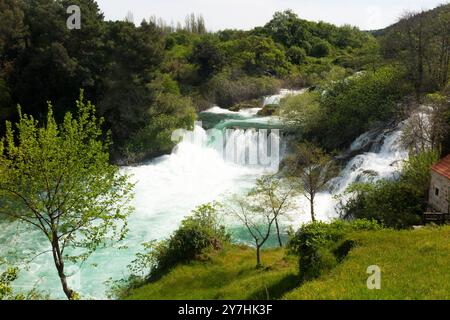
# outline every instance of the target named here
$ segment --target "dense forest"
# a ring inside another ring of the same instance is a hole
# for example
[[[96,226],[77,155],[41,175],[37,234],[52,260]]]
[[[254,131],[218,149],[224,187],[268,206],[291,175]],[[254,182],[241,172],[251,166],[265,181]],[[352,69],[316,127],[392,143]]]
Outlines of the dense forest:
[[[231,30],[208,32],[202,16],[188,15],[185,25],[171,26],[153,16],[136,27],[131,21],[106,21],[95,1],[5,0],[0,5],[0,86],[1,120],[17,118],[16,105],[20,104],[25,112],[40,118],[45,116],[47,100],[52,102],[57,117],[74,108],[73,102],[83,88],[85,96],[98,106],[98,113],[106,119],[108,128],[112,131],[114,144],[112,150],[114,161],[135,162],[170,151],[172,146],[168,135],[175,128],[192,126],[196,112],[214,104],[228,108],[252,105],[253,99],[276,92],[279,87],[301,87],[315,85],[327,79],[339,79],[358,71],[378,68],[385,62],[382,55],[397,61],[415,63],[408,51],[416,47],[403,38],[404,48],[389,48],[389,42],[399,43],[395,29],[383,35],[384,47],[380,48],[379,41],[371,34],[350,26],[337,27],[324,22],[311,22],[303,20],[291,11],[279,12],[265,25],[249,31]],[[448,66],[448,54],[444,43],[438,48],[439,40],[444,41],[448,30],[438,30],[443,38],[429,39],[437,48],[423,44],[427,51],[416,53],[425,59],[429,56],[443,61],[423,61],[423,75],[407,74],[418,90],[437,89],[446,83],[445,60]],[[78,4],[82,12],[82,30],[67,30],[65,8],[70,4]],[[431,84],[424,77],[430,76],[437,80]],[[405,52],[412,61],[402,59]],[[438,56],[431,49],[440,51]],[[440,27],[449,25],[441,22]],[[439,11],[449,10],[444,7]]]

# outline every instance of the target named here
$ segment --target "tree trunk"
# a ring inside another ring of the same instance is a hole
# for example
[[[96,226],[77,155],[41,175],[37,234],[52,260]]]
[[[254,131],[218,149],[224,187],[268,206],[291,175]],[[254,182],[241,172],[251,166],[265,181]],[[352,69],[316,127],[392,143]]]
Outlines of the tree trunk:
[[[277,235],[280,248],[283,247],[282,241],[281,239],[279,226],[278,221],[278,219],[275,219],[275,223],[276,227]]]
[[[256,259],[257,263],[256,264],[256,268],[260,268],[261,267],[260,256],[260,246],[261,245],[257,244],[256,249]]]
[[[315,222],[316,221],[315,217],[314,206],[314,195],[311,195],[310,200],[310,209],[312,222]]]
[[[53,256],[55,265],[58,272],[58,273],[63,290],[66,296],[69,300],[72,300],[73,298],[74,291],[70,289],[67,282],[67,278],[64,271],[64,263],[61,252],[56,234],[53,234],[52,249]]]

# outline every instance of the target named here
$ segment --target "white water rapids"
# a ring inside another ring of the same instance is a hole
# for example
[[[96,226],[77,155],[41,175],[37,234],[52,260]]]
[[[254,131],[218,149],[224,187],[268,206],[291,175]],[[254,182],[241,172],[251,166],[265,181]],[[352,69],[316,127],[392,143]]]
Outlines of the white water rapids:
[[[259,140],[262,131],[256,129],[227,129],[226,136],[228,141],[235,141],[226,145],[225,153],[221,154],[207,145],[208,136],[205,130],[197,126],[189,138],[178,144],[171,154],[156,159],[147,164],[123,169],[132,175],[136,183],[134,205],[136,210],[129,220],[129,234],[121,244],[125,249],[115,247],[98,250],[79,269],[73,266],[68,268],[69,282],[73,289],[79,292],[83,298],[105,298],[106,281],[111,278],[115,280],[125,277],[127,272],[126,266],[134,259],[136,253],[142,251],[141,243],[152,240],[165,238],[178,227],[180,221],[198,205],[221,199],[228,193],[241,193],[251,187],[255,180],[271,168],[261,165],[259,160],[251,157],[250,148],[258,150],[265,147]],[[379,135],[379,143],[374,145],[371,151],[359,155],[353,158],[335,181],[334,193],[340,193],[352,182],[362,179],[366,171],[376,172],[379,178],[388,177],[397,170],[395,163],[407,156],[397,145],[401,130],[398,128],[392,132]],[[41,236],[40,231],[25,229],[15,223],[7,224],[3,223],[0,235],[0,257],[33,257],[32,251],[38,253],[49,249],[46,240]],[[34,284],[41,290],[47,290],[53,298],[64,298],[50,252],[37,257],[28,265],[28,269],[22,269],[19,278],[15,283],[16,289],[29,290]],[[317,197],[316,204],[317,218],[323,220],[335,219],[334,201],[330,193],[322,193]],[[296,226],[310,220],[308,204],[300,197],[298,201],[299,207],[292,215],[290,222]],[[237,113],[244,118],[255,119],[257,110],[253,109]],[[355,141],[352,148],[357,149],[363,145],[368,136],[363,135]],[[266,98],[266,103],[279,103],[280,95]],[[216,107],[207,111],[211,113],[229,113],[229,111]]]

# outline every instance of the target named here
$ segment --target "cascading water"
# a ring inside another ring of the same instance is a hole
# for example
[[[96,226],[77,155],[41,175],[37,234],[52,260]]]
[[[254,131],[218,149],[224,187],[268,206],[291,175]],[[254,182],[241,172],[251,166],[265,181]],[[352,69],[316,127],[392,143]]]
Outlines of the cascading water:
[[[333,197],[343,193],[352,183],[359,182],[363,182],[394,178],[401,168],[402,161],[408,158],[408,152],[401,144],[401,138],[404,122],[396,126],[396,128],[379,132],[369,132],[365,133],[356,139],[352,144],[349,151],[353,153],[363,150],[369,146],[369,151],[363,152],[351,158],[341,172],[339,176],[330,181],[330,188],[329,192],[322,192],[316,196],[315,205],[316,218],[320,220],[328,221],[338,217],[336,210],[337,201]],[[302,209],[305,215],[295,215],[292,220],[296,223],[301,223],[309,221],[310,217],[306,214],[310,211],[310,204],[304,199],[298,198],[298,208]]]
[[[272,155],[283,153],[283,148],[281,135],[277,133],[278,120],[270,117],[262,118],[256,117],[257,109],[232,112],[216,107],[206,111],[212,114],[223,114],[239,120],[238,125],[229,123],[226,119],[216,126],[223,133],[222,150],[210,142],[218,139],[216,131],[206,131],[200,126],[196,126],[193,132],[184,132],[183,139],[171,154],[156,159],[147,164],[122,169],[132,175],[136,183],[134,203],[135,212],[129,219],[129,232],[125,240],[119,245],[126,248],[112,247],[98,250],[78,269],[68,265],[69,284],[85,298],[105,298],[106,282],[111,278],[115,280],[123,278],[127,275],[127,266],[135,257],[136,253],[142,251],[141,243],[166,237],[177,228],[181,220],[196,206],[216,200],[222,200],[224,195],[231,193],[241,193],[253,186],[255,180],[263,174],[274,170]],[[383,133],[381,147],[354,157],[334,182],[333,194],[341,192],[352,182],[362,179],[364,172],[370,170],[377,173],[379,178],[390,176],[396,171],[395,162],[405,158],[406,152],[400,150],[396,144],[401,131],[400,127],[390,133]],[[0,256],[13,258],[13,254],[19,257],[28,256],[48,250],[47,240],[36,230],[26,231],[16,223],[2,223],[0,237]],[[22,269],[19,279],[15,283],[16,288],[30,289],[35,284],[42,290],[48,290],[52,298],[64,298],[50,252],[37,257],[28,265],[28,269]],[[317,219],[328,220],[337,217],[334,208],[335,203],[331,193],[321,193],[316,200]],[[285,223],[296,225],[310,220],[308,203],[304,198],[298,197],[298,208]],[[265,98],[265,103],[273,103],[279,101],[280,97],[294,92],[283,91],[278,96]],[[365,137],[359,137],[352,146],[357,150]]]
[[[134,167],[126,167],[122,169],[131,175],[136,184],[133,205],[136,211],[129,219],[129,234],[119,246],[97,250],[79,269],[67,263],[68,284],[84,298],[105,298],[107,286],[104,282],[111,278],[117,280],[125,277],[127,273],[127,265],[135,259],[135,255],[143,250],[141,243],[153,240],[163,239],[176,229],[183,218],[199,205],[221,199],[223,195],[233,192],[238,193],[251,188],[257,178],[272,169],[272,163],[267,161],[263,154],[272,150],[270,142],[276,138],[272,132],[265,130],[228,128],[223,141],[225,148],[224,152],[218,152],[217,148],[210,145],[210,140],[217,137],[197,125],[192,132],[185,132],[182,141],[175,148],[172,154],[160,157],[147,164]],[[14,257],[32,257],[36,254],[47,251],[49,247],[46,240],[38,230],[28,229],[17,223],[3,223],[1,227],[0,240],[0,257],[6,257],[12,262]],[[64,298],[50,251],[34,258],[28,265],[22,264],[20,277],[14,284],[17,290],[30,291],[35,284],[41,290],[46,291],[54,298]],[[255,117],[257,110],[239,112],[249,118]]]

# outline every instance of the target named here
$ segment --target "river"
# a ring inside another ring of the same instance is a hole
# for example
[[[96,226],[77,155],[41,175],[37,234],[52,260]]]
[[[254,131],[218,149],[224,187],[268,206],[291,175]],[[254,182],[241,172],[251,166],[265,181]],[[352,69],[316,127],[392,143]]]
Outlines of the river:
[[[249,150],[262,150],[269,153],[279,152],[281,156],[285,149],[281,133],[279,150],[269,152],[273,143],[261,143],[261,137],[267,136],[269,140],[275,131],[282,129],[281,121],[275,117],[258,117],[257,112],[261,109],[249,109],[238,112],[233,112],[216,107],[201,113],[199,119],[203,121],[197,125],[192,133],[185,133],[185,139],[177,145],[170,155],[163,156],[143,165],[121,168],[131,175],[136,184],[134,202],[135,212],[129,219],[129,233],[123,242],[116,246],[98,250],[80,267],[68,266],[69,285],[85,299],[101,299],[106,297],[106,281],[110,279],[121,279],[127,275],[127,266],[134,258],[136,253],[142,250],[141,244],[146,241],[163,239],[176,229],[182,219],[198,205],[217,200],[222,200],[231,193],[242,193],[251,188],[255,180],[263,174],[273,172],[277,168],[272,164],[262,163],[261,159],[252,159]],[[358,138],[352,145],[353,152],[365,147],[366,151],[352,158],[339,176],[333,183],[333,192],[319,194],[316,201],[317,219],[328,221],[337,217],[333,195],[341,192],[352,182],[365,179],[365,173],[369,171],[377,174],[377,179],[392,176],[398,169],[397,163],[406,157],[406,152],[397,146],[401,130],[401,126],[391,131],[378,133],[374,136],[368,133]],[[2,231],[0,235],[0,256],[7,257],[11,260],[48,250],[47,240],[36,230],[26,229],[16,223],[2,224]],[[15,283],[16,290],[28,290],[35,286],[41,290],[48,291],[52,298],[64,298],[50,252],[39,256],[22,268],[19,279]],[[297,226],[301,223],[309,221],[309,208],[306,200],[300,197],[297,199],[298,207],[284,223]],[[210,132],[206,128],[216,128],[224,133],[226,147],[222,153],[208,145]],[[283,90],[277,95],[265,98],[265,104],[279,103],[280,98],[288,94],[300,94],[304,91],[295,91]],[[244,233],[230,223],[236,241],[246,241]]]

